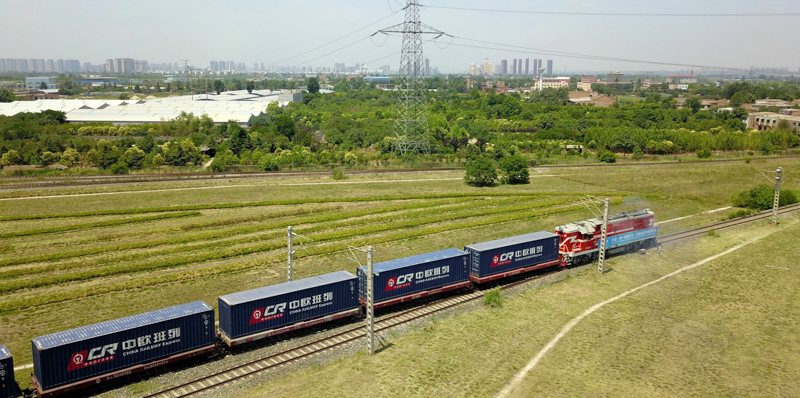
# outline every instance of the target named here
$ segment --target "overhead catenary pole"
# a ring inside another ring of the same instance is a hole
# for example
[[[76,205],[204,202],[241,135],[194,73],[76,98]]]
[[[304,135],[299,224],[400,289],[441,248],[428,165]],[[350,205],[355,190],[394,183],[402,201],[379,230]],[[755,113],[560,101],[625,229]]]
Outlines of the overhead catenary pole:
[[[598,272],[603,275],[604,271],[604,263],[606,254],[607,238],[607,233],[608,217],[610,200],[607,197],[604,201],[604,207],[602,221],[603,221],[601,229],[601,236],[599,244],[598,265]]]
[[[778,221],[778,214],[780,194],[781,179],[782,173],[782,168],[778,168],[776,171],[777,175],[776,177],[775,190],[774,198],[773,209],[772,223],[777,225]]]
[[[288,235],[288,265],[287,280],[292,282],[293,278],[293,253],[294,255],[293,248],[293,233],[292,226],[287,227]]]
[[[374,295],[373,284],[374,280],[373,259],[373,255],[374,251],[373,246],[368,246],[367,251],[367,271],[368,275],[367,280],[367,310],[366,319],[367,327],[366,334],[370,355],[374,355],[375,347],[374,324]]]

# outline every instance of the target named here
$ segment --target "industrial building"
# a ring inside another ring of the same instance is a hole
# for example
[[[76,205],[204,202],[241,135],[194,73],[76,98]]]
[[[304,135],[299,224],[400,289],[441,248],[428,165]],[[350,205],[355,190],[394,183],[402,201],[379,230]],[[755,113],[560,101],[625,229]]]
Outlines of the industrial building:
[[[65,112],[67,121],[71,123],[101,122],[119,125],[155,123],[167,122],[179,116],[182,112],[191,113],[196,116],[207,115],[218,125],[233,121],[243,127],[250,126],[253,118],[263,114],[270,102],[277,102],[279,106],[285,106],[298,98],[302,102],[302,93],[297,93],[291,90],[284,92],[265,90],[254,90],[251,94],[244,90],[216,94],[185,96],[138,100],[101,100],[69,99],[26,101],[17,101],[9,103],[0,103],[0,115],[10,116],[25,112],[35,113],[47,110],[55,110]]]
[[[25,85],[26,89],[31,90],[36,90],[40,89],[42,83],[45,83],[47,85],[47,89],[57,89],[56,82],[56,77],[25,77]]]

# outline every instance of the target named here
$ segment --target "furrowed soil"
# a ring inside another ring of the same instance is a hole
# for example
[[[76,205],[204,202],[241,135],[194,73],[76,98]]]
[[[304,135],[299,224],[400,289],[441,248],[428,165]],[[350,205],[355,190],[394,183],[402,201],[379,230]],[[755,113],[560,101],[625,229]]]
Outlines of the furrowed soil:
[[[730,205],[734,179],[745,189],[759,182],[754,178],[743,182],[736,180],[738,174],[777,167],[765,160],[747,167],[714,168],[710,179],[703,170],[712,165],[680,165],[659,167],[665,187],[657,184],[657,178],[643,185],[629,182],[642,172],[654,173],[654,168],[581,169],[533,171],[530,185],[473,188],[456,179],[463,173],[442,172],[389,176],[373,175],[337,181],[324,177],[301,177],[188,183],[190,182],[5,191],[0,202],[0,233],[8,234],[0,242],[0,342],[12,350],[17,366],[31,362],[30,338],[201,299],[216,308],[219,295],[284,282],[286,273],[285,228],[292,224],[296,232],[314,241],[300,245],[295,261],[296,279],[339,270],[355,271],[355,265],[347,259],[346,244],[376,246],[376,262],[540,230],[551,231],[558,225],[594,216],[584,207],[568,204],[585,194],[613,199],[612,212],[651,207],[659,221],[693,215],[661,226],[664,234],[722,219],[737,209],[706,214],[702,212]],[[731,191],[711,200],[680,194],[682,184]],[[785,189],[798,189],[797,182],[786,179]]]

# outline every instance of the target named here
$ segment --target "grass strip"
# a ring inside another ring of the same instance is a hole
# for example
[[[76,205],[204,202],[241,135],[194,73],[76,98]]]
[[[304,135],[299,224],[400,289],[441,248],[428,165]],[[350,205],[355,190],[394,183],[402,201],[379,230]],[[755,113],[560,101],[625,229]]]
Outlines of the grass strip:
[[[42,215],[25,215],[0,217],[0,222],[60,218],[139,214],[148,213],[207,210],[270,206],[283,205],[361,202],[433,199],[449,199],[483,197],[531,197],[554,196],[564,196],[565,192],[536,192],[532,193],[518,192],[464,192],[462,193],[403,195],[395,196],[389,195],[360,197],[302,199],[233,203],[175,206],[166,206],[136,209],[100,210],[96,211]],[[652,199],[663,198],[663,195],[642,193],[596,192],[591,195],[598,196],[620,197],[633,194],[640,197]],[[576,198],[579,193],[575,193]]]
[[[144,263],[102,268],[95,268],[86,271],[52,276],[31,280],[14,281],[0,284],[0,293],[9,293],[21,290],[52,286],[68,282],[83,281],[104,277],[153,271],[179,267],[183,265],[232,258],[267,251],[275,250],[286,246],[284,241],[275,241],[251,246],[226,249],[216,248],[211,252],[176,258],[160,259]],[[311,235],[316,242],[323,242],[341,239],[389,230],[409,228],[427,224],[498,213],[513,212],[530,209],[530,204],[511,207],[503,207],[491,209],[476,209],[470,212],[463,212],[458,209],[453,209],[448,213],[442,213],[441,209],[433,209],[426,212],[435,216],[421,219],[414,219],[392,223],[383,223],[373,226],[315,235]],[[321,229],[322,225],[301,230],[305,234]],[[354,220],[338,227],[349,226],[353,223],[360,223],[364,220]],[[565,201],[551,201],[548,206],[565,203]],[[281,236],[284,232],[279,232],[275,237]],[[229,245],[226,241],[224,247]]]
[[[262,231],[267,229],[285,227],[289,224],[285,221],[280,221],[267,224],[243,227],[220,231],[207,232],[199,234],[174,238],[167,238],[153,241],[128,243],[112,246],[90,248],[58,253],[53,253],[0,260],[0,267],[4,267],[31,263],[51,261],[58,261],[70,258],[99,254],[106,252],[118,252],[127,250],[146,249],[164,245],[173,245],[190,243],[205,240],[217,239]],[[296,224],[312,224],[386,212],[400,211],[441,205],[442,201],[417,203],[389,206],[382,208],[373,208],[317,215],[291,221]],[[180,230],[180,228],[173,228],[168,231]]]
[[[94,286],[66,292],[55,293],[22,299],[11,300],[0,304],[0,314],[5,314],[24,309],[116,292],[142,288],[171,283],[182,282],[244,271],[259,266],[283,262],[286,258],[276,255],[267,259],[253,260],[194,270],[175,273],[139,280],[122,282],[114,284]],[[432,234],[515,221],[536,217],[574,211],[582,208],[579,204],[555,208],[523,212],[445,226],[432,227],[414,231],[408,231],[377,237],[373,237],[350,243],[356,245],[377,244],[414,238]],[[299,253],[300,257],[333,253],[343,249],[335,247],[326,247]],[[613,200],[615,204],[622,200]]]
[[[118,263],[142,259],[142,254],[137,253],[92,260],[82,260],[46,266],[0,272],[0,280],[57,271],[91,267],[97,267],[112,263]],[[199,243],[197,241],[180,243],[195,243],[197,244],[172,247],[158,251],[145,253],[150,257],[167,255],[198,250],[202,249],[215,251],[223,247],[227,247],[238,244],[277,238],[284,236],[285,232],[279,231],[263,235],[252,236],[242,239],[218,241],[211,245],[207,242]],[[365,215],[408,210],[423,210],[430,207],[435,209],[426,211],[421,214],[432,212],[442,213],[441,205],[453,204],[450,202],[430,202],[421,204],[408,204],[397,207],[391,207],[353,211],[345,219],[343,224],[340,219],[335,225],[317,225],[303,231],[305,232],[339,228],[351,225],[356,222],[349,222],[345,220]],[[252,231],[257,232],[261,230],[285,226],[285,223],[274,223],[267,226],[262,226]],[[468,203],[447,211],[459,210],[464,206],[474,206]],[[333,218],[333,215],[329,215],[325,218]],[[359,223],[364,221],[359,219]]]
[[[86,229],[129,224],[142,223],[161,220],[200,216],[201,212],[191,211],[189,212],[182,212],[156,215],[134,218],[115,220],[110,220],[87,223],[45,228],[23,231],[0,233],[0,239],[38,235],[70,231],[82,230]]]

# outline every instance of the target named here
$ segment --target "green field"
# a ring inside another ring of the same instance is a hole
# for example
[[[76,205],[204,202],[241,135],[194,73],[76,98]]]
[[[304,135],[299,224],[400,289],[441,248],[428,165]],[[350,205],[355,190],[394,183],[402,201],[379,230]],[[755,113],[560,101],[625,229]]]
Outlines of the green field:
[[[538,230],[552,230],[554,226],[592,216],[587,209],[573,205],[578,196],[587,194],[613,198],[613,212],[650,206],[662,221],[728,206],[733,193],[761,182],[752,175],[758,170],[780,166],[797,171],[800,160],[729,165],[688,165],[555,170],[535,172],[530,185],[475,188],[464,185],[459,172],[444,172],[395,176],[367,176],[338,181],[327,178],[262,179],[168,184],[164,183],[1,192],[0,208],[0,318],[0,341],[13,351],[17,365],[30,362],[30,339],[36,336],[201,299],[215,307],[219,295],[285,281],[285,230],[291,224],[296,232],[314,241],[296,254],[295,277],[299,278],[344,269],[355,271],[344,250],[347,244],[376,246],[376,262]],[[662,231],[666,233],[724,218],[734,209],[663,224]],[[786,189],[800,189],[787,171]],[[703,189],[718,193],[702,196]]]

